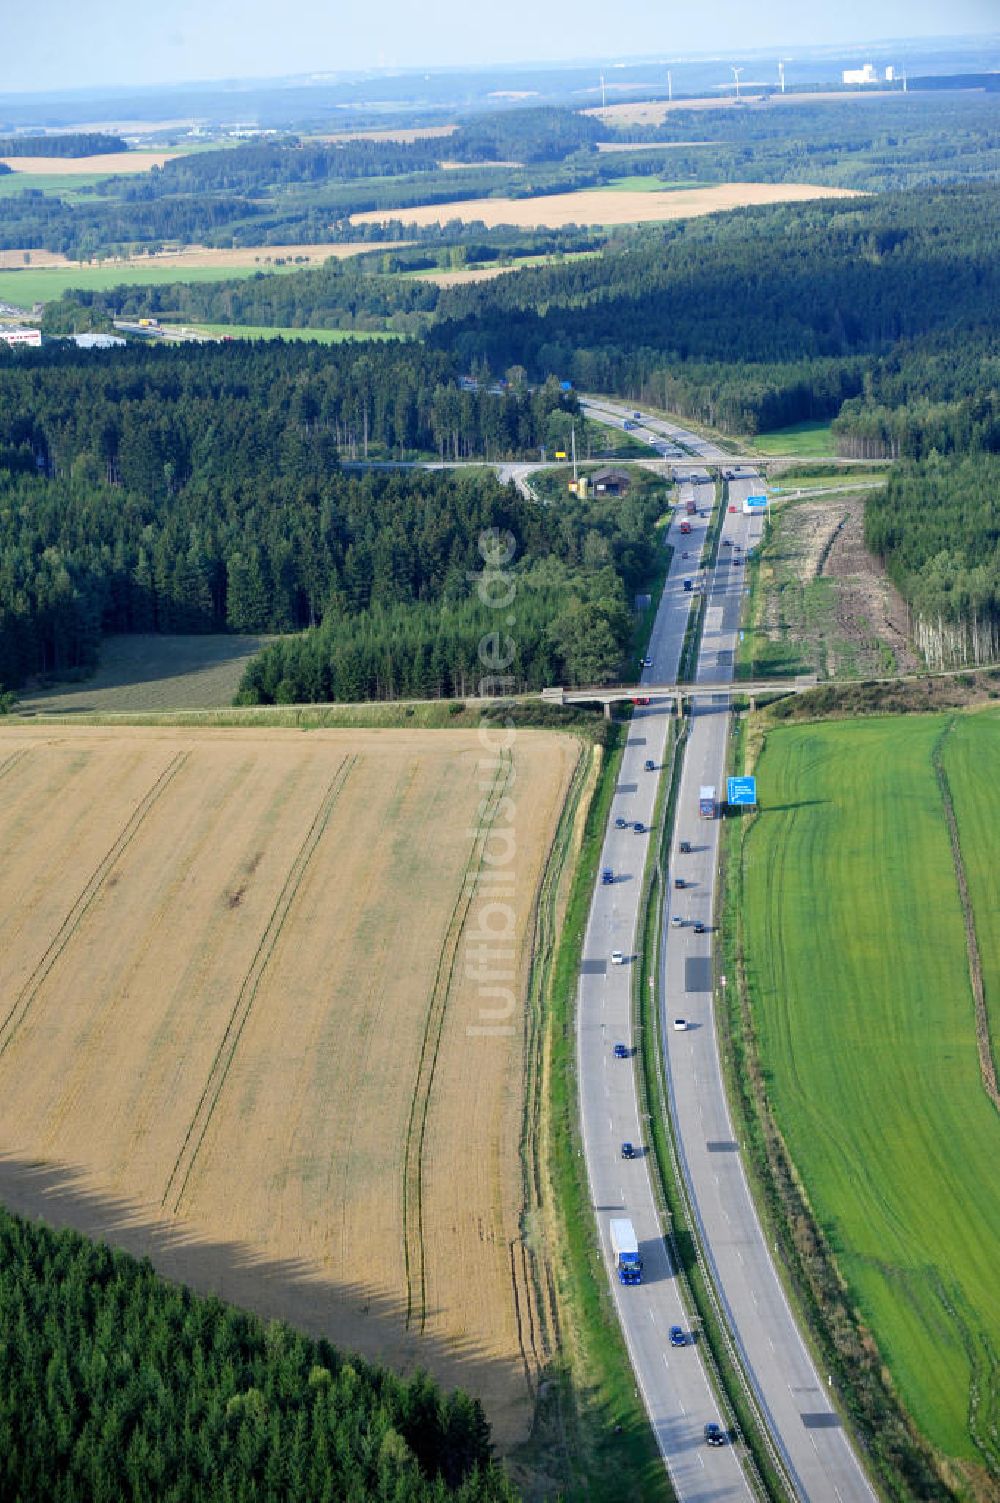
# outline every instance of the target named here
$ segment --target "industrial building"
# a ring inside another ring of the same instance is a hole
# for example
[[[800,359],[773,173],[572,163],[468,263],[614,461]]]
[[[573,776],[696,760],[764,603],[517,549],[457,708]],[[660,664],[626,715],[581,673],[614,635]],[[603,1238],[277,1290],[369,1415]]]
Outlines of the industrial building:
[[[12,326],[0,326],[0,339],[10,345],[38,347],[42,344],[42,334],[39,328]]]
[[[842,72],[842,82],[846,85],[862,85],[879,83],[882,79],[878,69],[871,63],[866,63],[863,67],[855,69],[847,69]],[[891,65],[886,67],[884,75],[884,81],[890,83],[895,81],[895,68]]]
[[[71,336],[73,341],[79,348],[88,349],[105,349],[120,346],[125,346],[127,341],[122,337],[106,333],[94,332],[86,332]]]

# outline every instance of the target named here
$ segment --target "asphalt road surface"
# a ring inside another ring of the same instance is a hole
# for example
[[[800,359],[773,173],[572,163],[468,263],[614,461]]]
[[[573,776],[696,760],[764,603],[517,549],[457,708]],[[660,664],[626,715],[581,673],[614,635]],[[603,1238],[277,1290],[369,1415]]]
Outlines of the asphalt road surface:
[[[715,1030],[712,967],[719,822],[698,817],[698,788],[713,784],[722,797],[731,720],[727,693],[695,703],[683,763],[671,859],[660,987],[669,1093],[679,1154],[720,1298],[767,1422],[799,1496],[817,1503],[870,1503],[874,1495],[803,1341],[780,1283],[749,1190],[728,1110]],[[654,705],[635,712],[601,864],[627,861],[628,879],[596,890],[584,950],[579,1019],[581,1102],[585,1147],[600,1232],[613,1279],[606,1225],[616,1211],[634,1221],[653,1286],[641,1289],[613,1284],[623,1328],[658,1439],[679,1496],[720,1499],[747,1495],[734,1450],[706,1452],[701,1439],[706,1379],[691,1361],[677,1373],[677,1358],[694,1356],[692,1349],[671,1353],[663,1374],[656,1370],[657,1344],[670,1301],[644,1309],[656,1289],[675,1290],[657,1227],[645,1164],[615,1162],[622,1138],[641,1139],[632,1069],[611,1057],[614,1041],[630,1042],[627,967],[604,966],[612,949],[634,950],[643,847],[628,861],[629,841],[645,844],[645,838],[613,827],[621,811],[648,824],[656,780],[641,771],[646,756],[661,762],[668,712]],[[697,675],[699,683],[731,682],[741,611],[745,552],[758,541],[762,520],[742,514],[741,498],[761,487],[759,478],[744,468],[743,479],[730,482],[730,502],[739,509],[726,513],[717,564],[710,577]],[[706,523],[698,516],[689,541],[671,530],[676,552],[654,628],[648,682],[674,677],[691,596],[682,583],[700,554]],[[736,464],[709,442],[666,422],[644,419],[636,435],[679,441],[705,462]],[[622,404],[586,402],[606,422],[632,415]],[[690,1455],[703,1455],[704,1468],[691,1468]],[[680,839],[691,841],[691,855],[679,854]]]
[[[679,1349],[669,1346],[670,1326],[690,1329],[659,1222],[650,1179],[646,1129],[640,1121],[633,1063],[613,1057],[616,1042],[633,1049],[630,1002],[630,967],[635,961],[640,898],[659,774],[662,769],[670,717],[667,702],[634,711],[600,863],[613,873],[613,882],[596,886],[586,932],[578,996],[578,1063],[583,1141],[593,1202],[621,1324],[650,1419],[679,1500],[752,1499],[735,1447],[707,1448],[703,1433],[706,1422],[721,1420],[695,1341]],[[683,580],[700,554],[708,522],[695,516],[690,539],[680,538],[675,520],[670,533],[676,549],[651,637],[645,680],[675,678],[692,595],[683,590]],[[627,1215],[635,1227],[644,1264],[642,1285],[622,1286],[613,1272],[609,1221]],[[682,500],[700,491],[707,506],[712,494],[707,484],[683,487]],[[630,1161],[621,1159],[622,1141],[634,1143],[640,1156]],[[609,958],[614,950],[622,951],[624,963],[616,966]],[[645,771],[646,760],[654,761],[655,772]],[[616,819],[628,821],[626,829],[616,828]]]

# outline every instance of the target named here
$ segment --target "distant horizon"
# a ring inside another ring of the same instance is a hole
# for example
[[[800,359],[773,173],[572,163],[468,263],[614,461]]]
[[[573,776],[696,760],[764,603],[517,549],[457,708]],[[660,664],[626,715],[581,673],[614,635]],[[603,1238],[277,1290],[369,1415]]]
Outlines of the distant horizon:
[[[21,100],[30,98],[108,96],[153,92],[272,86],[309,88],[335,85],[368,79],[375,80],[415,76],[482,75],[538,71],[557,72],[588,68],[673,67],[719,61],[723,66],[733,57],[771,59],[775,53],[788,54],[792,44],[779,43],[721,51],[716,48],[704,51],[686,50],[678,54],[646,53],[580,55],[563,59],[521,58],[503,62],[430,65],[378,66],[268,74],[221,74],[216,77],[167,79],[139,84],[110,83],[37,89],[0,89],[0,99],[14,94]],[[839,59],[857,53],[905,46],[920,51],[931,51],[942,44],[995,42],[1000,51],[1000,27],[992,32],[945,33],[918,37],[883,35],[840,44],[800,44],[783,61],[818,60],[828,52]],[[992,71],[1000,73],[1000,55],[996,67]]]
[[[563,20],[527,0],[509,0],[502,29],[485,17],[473,26],[460,0],[430,0],[418,16],[400,0],[387,0],[364,16],[331,14],[330,0],[302,0],[293,24],[276,33],[272,9],[262,0],[246,0],[235,28],[223,0],[166,0],[153,14],[126,10],[121,0],[96,0],[82,8],[73,0],[38,0],[33,7],[17,7],[5,21],[5,46],[0,62],[0,98],[124,92],[318,81],[345,82],[355,78],[562,68],[706,61],[778,51],[795,54],[857,51],[891,44],[922,49],[933,43],[977,43],[1000,38],[995,0],[844,0],[803,18],[798,0],[761,0],[751,13],[742,0],[715,0],[709,43],[702,11],[682,0],[665,19],[656,0],[621,0],[612,50],[589,49],[586,39],[606,35],[606,19],[600,0],[576,0],[573,41],[585,50],[566,58]],[[650,50],[624,50],[640,39]],[[81,77],[81,61],[91,77]]]

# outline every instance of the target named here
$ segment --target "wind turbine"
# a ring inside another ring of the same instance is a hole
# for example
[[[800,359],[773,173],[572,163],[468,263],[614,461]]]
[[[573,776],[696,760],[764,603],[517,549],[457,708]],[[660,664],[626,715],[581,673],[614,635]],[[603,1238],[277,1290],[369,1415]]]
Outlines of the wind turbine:
[[[672,74],[669,69],[667,73],[668,93],[668,101],[672,101]]]
[[[744,70],[743,66],[739,68],[732,66],[730,67],[735,79],[736,101],[739,102],[740,76]]]
[[[602,115],[606,113],[606,101],[605,78],[603,72],[600,77],[602,97]]]
[[[778,70],[781,92],[783,95],[785,92],[785,82],[784,63],[780,60],[778,63]]]

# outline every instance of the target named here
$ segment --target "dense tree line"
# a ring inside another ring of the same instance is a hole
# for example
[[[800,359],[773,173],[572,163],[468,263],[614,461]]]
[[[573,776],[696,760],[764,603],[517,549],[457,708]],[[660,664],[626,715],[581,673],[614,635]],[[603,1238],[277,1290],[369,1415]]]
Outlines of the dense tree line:
[[[114,1503],[129,1497],[155,1503],[340,1503],[485,1503],[517,1496],[492,1461],[488,1429],[479,1403],[458,1392],[445,1396],[424,1376],[403,1380],[275,1323],[268,1323],[158,1278],[148,1263],[0,1211],[0,1496],[24,1503]]]
[[[258,274],[209,282],[177,282],[144,286],[126,283],[106,290],[78,290],[47,306],[43,326],[45,333],[59,333],[82,326],[107,324],[112,317],[167,316],[189,321],[289,328],[390,329],[399,332],[419,332],[437,305],[440,290],[433,282],[374,274],[369,270],[370,256],[341,261],[330,258],[322,267],[279,275]]]
[[[321,621],[331,607],[357,613],[378,602],[435,599],[477,563],[476,540],[487,527],[510,531],[525,550],[537,538],[540,510],[493,482],[420,473],[342,471],[340,457],[433,450],[501,456],[532,448],[576,405],[555,387],[458,390],[447,358],[414,345],[342,347],[330,350],[278,344],[252,347],[235,345],[206,348],[134,348],[105,352],[49,351],[0,354],[0,685],[20,685],[27,676],[93,666],[104,631],[294,630]]]
[[[882,559],[911,608],[916,639],[932,666],[995,661],[1000,655],[1000,455],[975,453],[949,459],[938,456],[893,468],[885,489],[866,503],[865,538],[867,546]]]
[[[609,136],[608,128],[599,119],[565,108],[540,106],[478,114],[464,121],[456,132],[447,139],[447,156],[460,161],[510,161],[533,163],[558,161]]]
[[[396,175],[435,169],[442,154],[440,139],[426,139],[404,142],[366,138],[331,143],[306,141],[295,137],[271,141],[256,141],[220,149],[179,155],[141,176],[131,175],[102,184],[102,193],[117,192],[127,201],[141,201],[184,193],[213,194],[230,191],[243,194],[263,194],[293,185]]]
[[[722,218],[665,226],[631,241],[612,242],[601,258],[533,269],[489,283],[451,288],[441,298],[431,339],[466,362],[478,354],[499,368],[516,361],[534,374],[567,373],[579,386],[650,400],[732,431],[749,432],[811,418],[836,416],[849,398],[871,401],[882,375],[896,406],[923,395],[922,342],[937,340],[937,381],[945,364],[966,365],[966,343],[988,340],[1000,297],[1000,266],[994,252],[1000,191],[994,183],[918,191],[861,201],[742,211]]]
[[[669,151],[635,153],[627,170],[637,173],[662,173],[673,179],[694,176],[703,180],[802,181],[878,192],[995,177],[1000,169],[1000,99],[979,94],[952,94],[931,100],[907,96],[822,102],[797,99],[791,107],[780,102],[739,110],[673,110],[657,126],[632,125],[604,135],[608,140],[670,144]],[[708,146],[687,147],[692,139]]]
[[[436,598],[409,599],[394,588],[379,588],[375,564],[359,551],[359,578],[374,585],[332,605],[317,628],[272,644],[248,666],[240,688],[240,702],[248,704],[462,696],[476,694],[482,679],[494,682],[492,692],[541,688],[551,682],[596,684],[621,673],[631,634],[630,602],[634,591],[647,582],[655,565],[654,523],[663,503],[647,491],[620,501],[567,502],[556,508],[536,508],[503,579],[504,613],[469,587],[484,566],[445,579]]]
[[[28,157],[75,158],[96,155],[121,153],[128,151],[128,143],[120,137],[100,132],[66,132],[68,133],[39,135],[23,134],[7,138],[0,138],[0,156]]]

